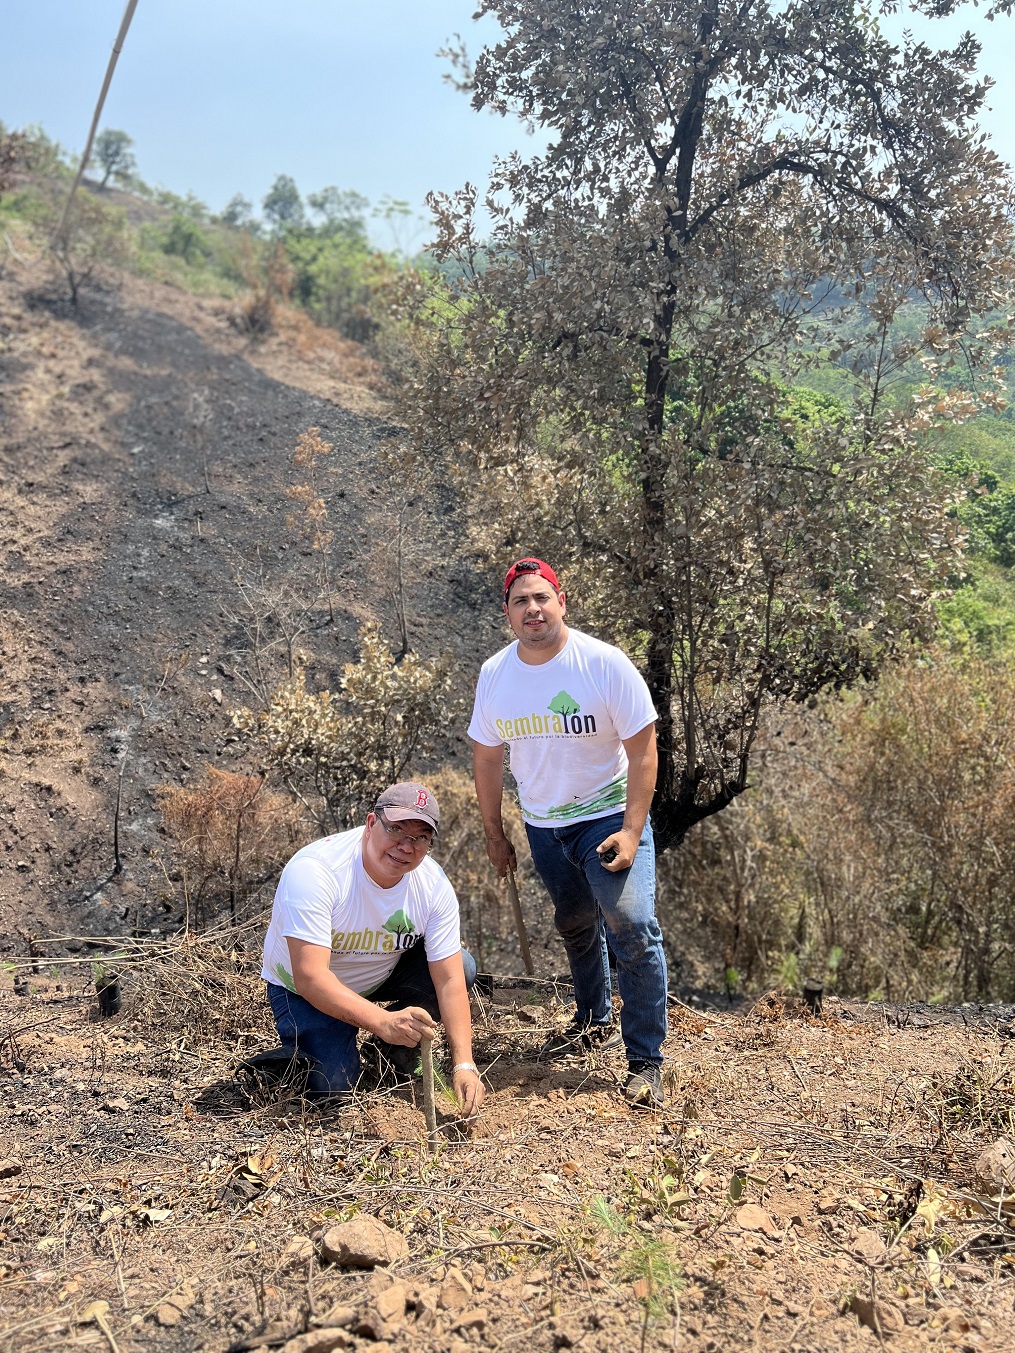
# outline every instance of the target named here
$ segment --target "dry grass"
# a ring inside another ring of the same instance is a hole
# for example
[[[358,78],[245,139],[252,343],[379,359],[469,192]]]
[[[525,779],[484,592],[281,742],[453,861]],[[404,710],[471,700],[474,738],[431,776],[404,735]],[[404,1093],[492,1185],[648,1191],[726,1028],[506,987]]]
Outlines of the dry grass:
[[[270,876],[276,874],[301,843],[306,831],[301,809],[292,797],[268,788],[263,776],[234,773],[207,766],[194,786],[165,786],[156,792],[163,821],[184,870],[185,907],[196,923],[203,925],[206,918],[227,905],[234,920],[239,906]]]

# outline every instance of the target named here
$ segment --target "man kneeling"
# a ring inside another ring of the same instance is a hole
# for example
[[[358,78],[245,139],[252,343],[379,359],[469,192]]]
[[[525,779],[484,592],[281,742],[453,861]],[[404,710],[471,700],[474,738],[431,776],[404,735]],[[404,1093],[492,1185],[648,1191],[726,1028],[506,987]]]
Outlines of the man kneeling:
[[[361,1069],[356,1039],[359,1028],[375,1034],[392,1063],[401,1067],[423,1037],[431,1037],[438,1017],[443,1022],[454,1066],[452,1083],[465,1114],[475,1115],[483,1101],[485,1091],[472,1058],[469,991],[477,975],[474,959],[461,948],[458,900],[443,870],[428,856],[440,823],[437,801],[431,791],[417,782],[392,785],[378,799],[364,826],[313,842],[295,854],[283,871],[275,894],[262,971],[280,1038],[287,1050],[312,1060],[307,1089],[315,1098],[346,1091],[355,1084]]]

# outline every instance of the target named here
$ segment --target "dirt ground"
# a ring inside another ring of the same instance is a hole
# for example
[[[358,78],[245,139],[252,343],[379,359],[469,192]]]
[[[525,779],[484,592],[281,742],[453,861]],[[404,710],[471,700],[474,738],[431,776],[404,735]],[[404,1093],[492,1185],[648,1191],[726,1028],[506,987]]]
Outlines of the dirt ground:
[[[535,1050],[568,1013],[549,986],[502,990],[476,1011],[477,1059],[492,1092],[479,1122],[463,1125],[440,1095],[437,1152],[428,1152],[418,1084],[360,1091],[351,1104],[323,1111],[277,1094],[250,1098],[233,1074],[237,1059],[269,1041],[256,980],[204,939],[132,960],[123,1013],[101,1021],[78,968],[20,975],[28,994],[0,993],[2,1141],[0,1172],[0,1348],[22,1350],[75,1346],[220,1350],[278,1346],[346,1306],[346,1347],[634,1350],[849,1350],[861,1348],[1007,1350],[1015,1344],[1015,1233],[1006,1204],[988,1197],[973,1168],[979,1153],[1015,1116],[1011,1046],[994,1030],[898,1019],[888,1010],[830,1002],[819,1019],[772,996],[733,1014],[672,1006],[663,1113],[630,1111],[619,1096],[620,1059],[539,1064]],[[381,1218],[408,1240],[408,1256],[390,1268],[351,1273],[321,1260],[319,1230],[358,1212]],[[188,983],[221,977],[209,999],[230,1010],[234,1025],[215,1034],[203,1024]],[[449,1273],[465,1296],[441,1308]]]
[[[234,327],[235,305],[128,277],[84,296],[80,314],[69,310],[27,241],[0,271],[0,960],[0,1244],[0,1348],[225,1349],[336,1347],[642,1350],[1008,1349],[1015,1345],[1015,1232],[1005,1203],[975,1177],[981,1149],[1015,1129],[1015,1086],[1007,1027],[831,1003],[819,1020],[775,997],[731,1011],[673,1004],[664,1113],[636,1114],[621,1101],[621,1061],[541,1065],[534,1052],[570,1012],[553,983],[497,984],[492,1004],[476,1008],[477,1056],[492,1094],[478,1123],[460,1124],[445,1101],[437,1154],[428,1151],[417,1086],[361,1088],[352,1104],[322,1111],[280,1096],[250,1097],[234,1074],[239,1059],[273,1042],[254,968],[259,934],[174,938],[181,904],[155,806],[160,785],[192,783],[204,765],[231,765],[231,709],[244,701],[235,576],[284,571],[291,548],[284,495],[295,438],[313,424],[336,446],[326,496],[338,547],[336,622],[316,637],[323,678],[354,655],[360,619],[390,612],[390,536],[411,495],[378,457],[389,428],[379,373],[359,349],[288,314],[275,335],[256,344]],[[488,579],[446,575],[439,518],[421,519],[407,613],[422,651],[453,645],[467,679],[500,635]],[[323,1260],[319,1232],[358,1212],[383,1219],[406,1238],[409,1253],[390,1270],[351,1273]],[[98,1019],[91,964],[102,936],[123,936],[124,1011]],[[561,961],[534,932],[539,971]],[[114,875],[114,808],[119,793],[121,874]],[[343,1306],[338,1337],[312,1334],[336,1321]]]

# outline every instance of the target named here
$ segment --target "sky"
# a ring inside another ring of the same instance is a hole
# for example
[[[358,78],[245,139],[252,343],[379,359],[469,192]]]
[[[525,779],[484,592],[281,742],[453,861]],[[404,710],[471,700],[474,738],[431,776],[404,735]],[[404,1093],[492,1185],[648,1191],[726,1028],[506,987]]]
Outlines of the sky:
[[[331,184],[358,191],[377,204],[386,196],[407,201],[421,213],[428,190],[454,190],[468,180],[483,186],[493,157],[515,149],[531,152],[537,145],[514,120],[472,111],[467,98],[441,79],[448,66],[435,53],[457,32],[473,52],[497,34],[492,21],[472,22],[473,0],[166,0],[140,0],[106,103],[102,125],[129,132],[142,179],[182,195],[191,192],[217,212],[238,192],[258,206],[278,173],[292,175],[304,195]],[[0,118],[9,128],[38,123],[66,148],[80,153],[126,0],[0,0]],[[901,20],[941,47],[970,25],[984,38],[982,70],[998,80],[984,124],[1005,160],[1015,158],[1015,20],[984,23],[981,10],[970,9],[955,21]],[[417,239],[383,240],[379,222],[374,235],[382,246],[418,247],[427,235],[421,224]]]

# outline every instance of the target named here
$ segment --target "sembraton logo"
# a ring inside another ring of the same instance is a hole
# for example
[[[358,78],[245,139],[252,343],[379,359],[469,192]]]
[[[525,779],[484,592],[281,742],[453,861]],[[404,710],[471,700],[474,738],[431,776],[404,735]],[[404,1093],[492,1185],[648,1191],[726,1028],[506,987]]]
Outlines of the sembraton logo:
[[[506,740],[529,736],[592,736],[597,733],[596,719],[592,714],[581,715],[581,705],[565,691],[561,690],[548,705],[549,714],[532,713],[511,719],[495,719],[495,725],[499,735]]]
[[[367,928],[357,931],[332,931],[332,952],[363,953],[390,952],[409,949],[422,937],[415,933],[416,927],[404,910],[399,909],[388,918],[380,929],[373,930]]]

